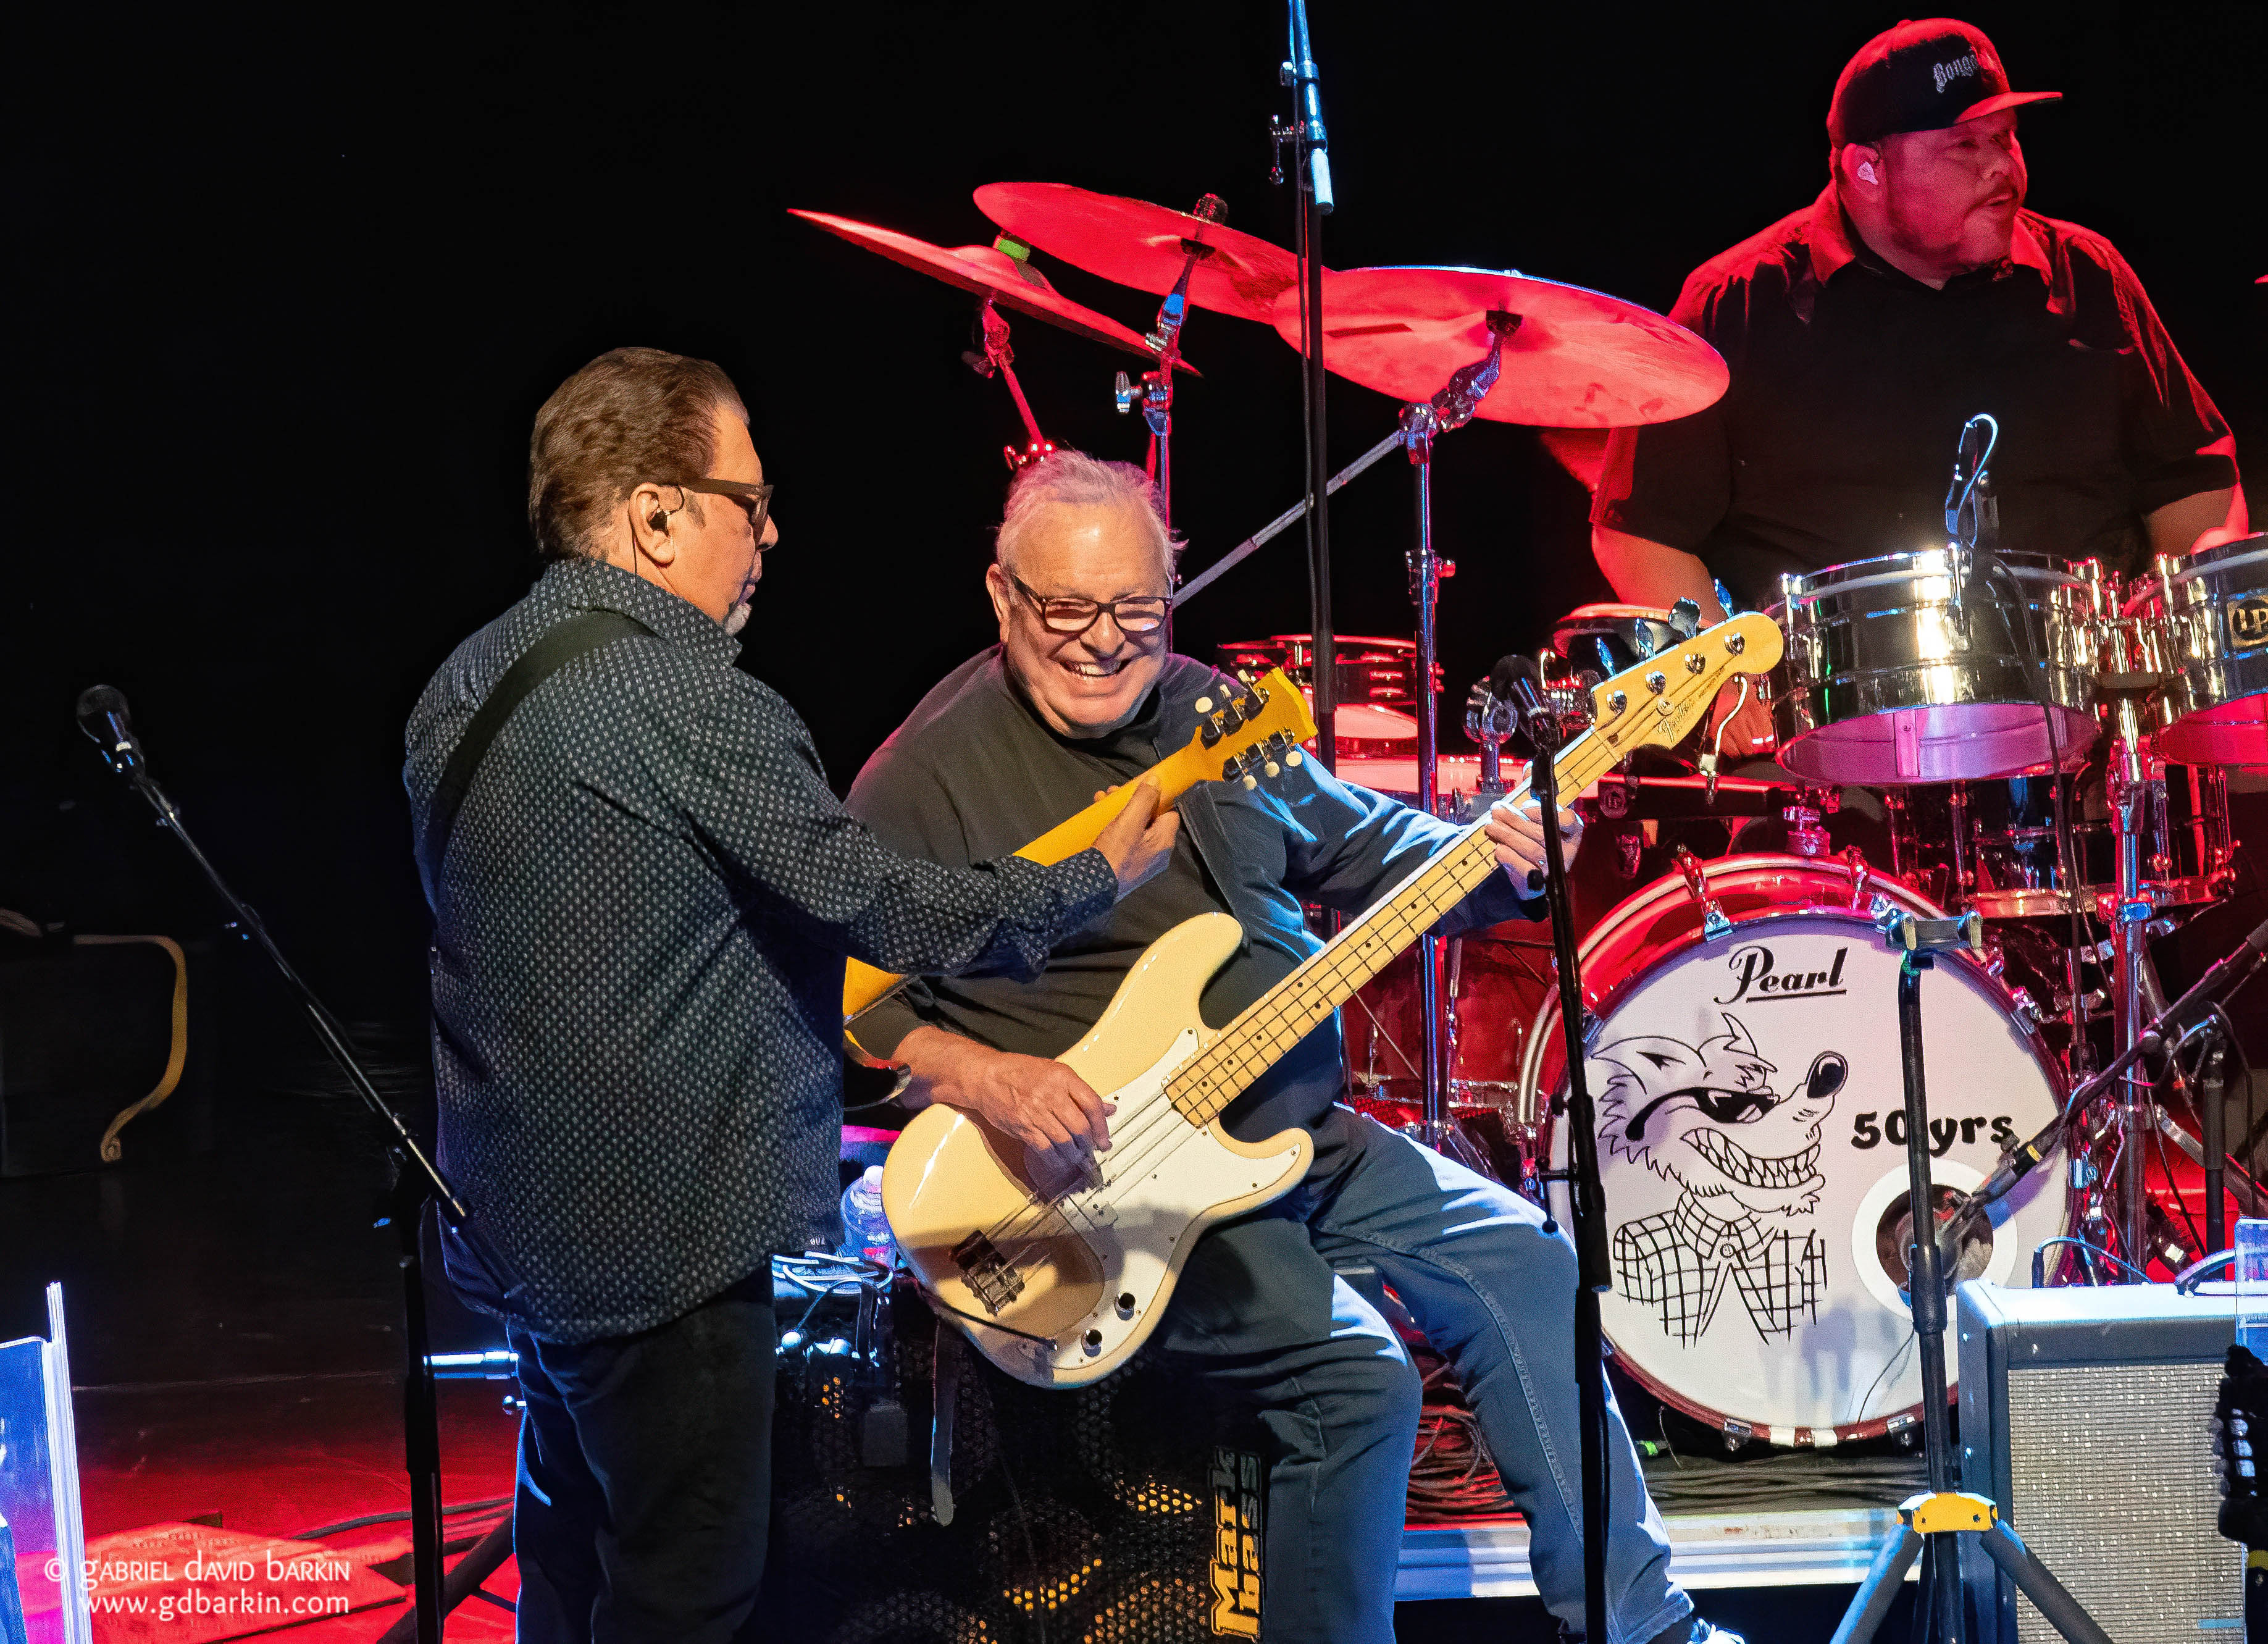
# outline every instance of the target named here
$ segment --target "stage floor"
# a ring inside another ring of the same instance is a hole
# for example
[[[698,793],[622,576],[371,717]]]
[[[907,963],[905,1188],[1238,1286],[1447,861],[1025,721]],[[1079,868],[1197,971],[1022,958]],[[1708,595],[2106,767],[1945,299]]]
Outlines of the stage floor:
[[[90,1537],[155,1523],[217,1516],[225,1529],[284,1536],[404,1508],[396,1382],[382,1371],[203,1382],[80,1386],[77,1399],[86,1530]],[[1668,1516],[1675,1576],[1690,1591],[1851,1585],[1858,1580],[1896,1514],[1887,1508],[1824,1508],[1806,1511]],[[1432,1600],[1530,1598],[1529,1604],[1496,1606],[1513,1637],[1550,1636],[1528,1568],[1527,1530],[1516,1518],[1410,1528],[1406,1530],[1395,1596],[1404,1606],[1397,1629],[1405,1639],[1436,1637]],[[511,1493],[517,1419],[504,1407],[510,1382],[442,1383],[444,1501],[450,1506],[492,1502]],[[286,1628],[289,1636],[315,1640],[373,1640],[404,1611],[398,1603]],[[475,1598],[449,1618],[450,1640],[510,1640],[512,1615]],[[406,1522],[397,1520],[328,1537],[340,1548],[408,1550]],[[516,1596],[516,1572],[509,1561],[485,1585],[500,1598]],[[1440,1622],[1465,1607],[1441,1605]]]

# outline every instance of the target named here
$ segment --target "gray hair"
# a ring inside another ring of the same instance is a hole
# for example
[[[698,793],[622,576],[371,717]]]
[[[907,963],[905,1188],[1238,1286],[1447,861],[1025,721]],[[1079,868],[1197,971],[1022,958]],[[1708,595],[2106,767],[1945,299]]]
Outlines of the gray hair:
[[[1174,579],[1174,570],[1182,545],[1170,534],[1155,487],[1143,469],[1129,463],[1100,460],[1076,450],[1060,449],[1022,469],[1012,483],[995,539],[996,562],[1008,571],[1042,512],[1051,506],[1094,507],[1133,505],[1160,557],[1169,587]]]

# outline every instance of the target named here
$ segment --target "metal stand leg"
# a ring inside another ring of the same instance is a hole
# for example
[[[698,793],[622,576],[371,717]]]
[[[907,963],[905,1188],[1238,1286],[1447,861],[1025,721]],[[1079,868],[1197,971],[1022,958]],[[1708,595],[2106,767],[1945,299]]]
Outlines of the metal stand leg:
[[[2005,1523],[1995,1522],[1980,1538],[1983,1549],[2070,1644],[2112,1644],[2108,1635]]]
[[[1833,1636],[1831,1644],[1870,1644],[1913,1563],[1924,1548],[1924,1539],[1904,1523],[1883,1540],[1874,1562]]]

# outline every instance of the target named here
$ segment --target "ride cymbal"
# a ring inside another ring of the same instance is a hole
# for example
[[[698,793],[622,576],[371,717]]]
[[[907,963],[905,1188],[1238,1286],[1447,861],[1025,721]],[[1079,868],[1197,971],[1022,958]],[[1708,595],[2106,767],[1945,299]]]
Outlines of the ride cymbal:
[[[1294,254],[1263,240],[1195,215],[1125,197],[1108,195],[1056,182],[993,183],[977,188],[973,196],[980,210],[1008,233],[1087,273],[1160,296],[1171,292],[1188,262],[1192,245],[1204,249],[1189,281],[1188,299],[1199,307],[1268,323],[1277,299],[1297,284],[1300,269]]]
[[[1322,304],[1325,363],[1336,374],[1407,402],[1431,400],[1459,370],[1486,358],[1492,341],[1491,316],[1516,316],[1518,323],[1505,338],[1501,374],[1475,413],[1483,419],[1550,427],[1613,427],[1668,421],[1703,410],[1723,394],[1729,377],[1715,349],[1685,328],[1635,304],[1585,288],[1511,272],[1458,268],[1369,268],[1325,275]],[[1278,297],[1272,318],[1278,332],[1296,349],[1301,342],[1298,292]]]

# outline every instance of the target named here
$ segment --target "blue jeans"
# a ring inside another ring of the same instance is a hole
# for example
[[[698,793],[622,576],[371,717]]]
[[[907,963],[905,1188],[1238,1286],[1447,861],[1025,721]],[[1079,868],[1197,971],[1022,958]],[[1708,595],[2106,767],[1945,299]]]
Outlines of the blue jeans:
[[[1420,1402],[1419,1381],[1395,1331],[1334,1267],[1372,1264],[1459,1375],[1504,1481],[1528,1524],[1534,1577],[1550,1611],[1573,1631],[1584,1626],[1580,1427],[1571,1329],[1576,1257],[1564,1232],[1545,1233],[1542,1211],[1514,1193],[1353,1112],[1337,1108],[1316,1130],[1316,1162],[1300,1188],[1268,1210],[1213,1229],[1195,1247],[1159,1334],[1162,1349],[1202,1367],[1218,1388],[1256,1411],[1271,1448],[1262,1621],[1267,1638],[1306,1644],[1388,1644],[1408,1477]],[[1669,1548],[1620,1414],[1609,1398],[1611,1519],[1607,1552],[1608,1644],[1645,1644],[1691,1612],[1690,1600],[1668,1579]]]

